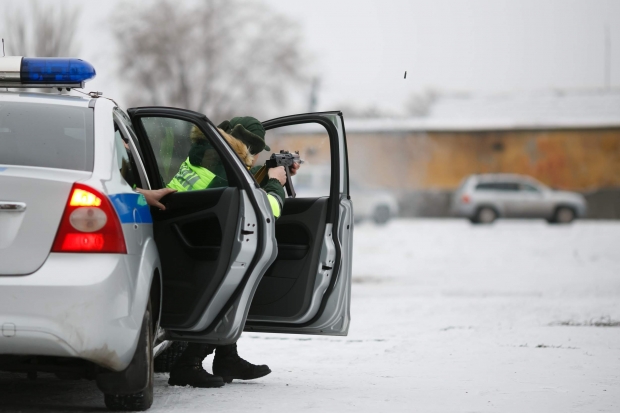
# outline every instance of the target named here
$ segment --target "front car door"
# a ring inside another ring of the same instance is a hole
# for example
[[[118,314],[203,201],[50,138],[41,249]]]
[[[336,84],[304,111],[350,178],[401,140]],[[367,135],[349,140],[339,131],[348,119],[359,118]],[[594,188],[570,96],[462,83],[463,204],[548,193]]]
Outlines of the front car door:
[[[273,153],[282,149],[291,151],[301,149],[301,157],[307,161],[300,169],[295,181],[300,183],[314,179],[304,179],[304,173],[310,174],[326,169],[329,177],[321,194],[315,187],[304,195],[301,185],[296,198],[286,198],[281,216],[276,223],[276,237],[278,244],[278,256],[265,275],[256,292],[245,327],[246,331],[327,335],[347,335],[350,322],[350,302],[353,220],[352,203],[349,194],[347,149],[343,117],[340,112],[326,112],[290,116],[263,122],[267,135],[266,139]]]
[[[218,344],[232,343],[238,339],[243,329],[253,295],[264,273],[276,257],[276,245],[273,218],[266,195],[258,186],[238,157],[218,132],[215,126],[202,114],[186,110],[158,107],[129,108],[128,113],[138,138],[139,148],[152,189],[164,188],[175,179],[182,184],[182,189],[161,199],[166,208],[163,212],[151,206],[154,236],[159,252],[162,268],[163,292],[161,326],[167,330],[170,339]],[[210,181],[196,182],[183,166],[195,152],[197,141],[201,146],[200,159]]]
[[[542,188],[532,183],[524,182],[520,183],[519,191],[521,199],[519,206],[519,216],[531,218],[550,218],[553,212],[551,206],[546,198]]]

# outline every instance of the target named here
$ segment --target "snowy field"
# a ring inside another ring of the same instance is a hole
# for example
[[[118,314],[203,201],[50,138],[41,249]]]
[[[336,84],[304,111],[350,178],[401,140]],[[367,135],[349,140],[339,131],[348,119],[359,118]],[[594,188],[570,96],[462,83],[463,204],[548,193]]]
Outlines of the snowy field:
[[[383,227],[363,223],[355,228],[352,322],[348,338],[245,334],[239,342],[240,353],[250,361],[269,364],[274,373],[253,382],[236,382],[219,389],[199,389],[168,387],[166,374],[157,374],[153,412],[249,412],[254,411],[277,412],[591,412],[620,412],[620,222],[582,222],[567,226],[552,226],[542,222],[500,222],[490,227],[477,227],[458,220],[397,220]],[[103,398],[91,381],[67,382],[43,375],[36,381],[27,381],[23,375],[0,373],[0,409],[7,411],[103,411]],[[204,364],[210,370],[211,356]]]

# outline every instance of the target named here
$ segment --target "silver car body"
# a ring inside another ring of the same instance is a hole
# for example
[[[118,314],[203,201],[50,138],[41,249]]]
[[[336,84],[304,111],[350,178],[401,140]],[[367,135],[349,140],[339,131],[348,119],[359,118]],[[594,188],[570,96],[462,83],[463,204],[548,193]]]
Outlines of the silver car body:
[[[1,227],[12,229],[0,232],[0,321],[3,334],[0,338],[0,354],[31,354],[82,358],[113,370],[122,370],[129,364],[135,351],[154,272],[160,265],[147,206],[136,203],[139,196],[122,178],[116,165],[113,122],[113,102],[99,100],[94,111],[94,164],[92,172],[38,167],[3,165],[0,171],[0,201],[18,201],[27,204],[23,212],[0,212]],[[49,253],[74,181],[83,183],[103,193],[111,199],[120,218],[128,254]],[[0,102],[17,102],[33,104],[88,106],[92,100],[73,97],[33,94],[0,93]]]
[[[454,194],[452,202],[452,213],[456,216],[474,219],[481,208],[486,207],[493,209],[498,217],[513,218],[539,218],[551,220],[558,208],[563,207],[572,209],[576,217],[585,217],[587,210],[587,205],[584,197],[577,193],[565,191],[555,191],[529,176],[513,174],[480,174],[467,177]]]

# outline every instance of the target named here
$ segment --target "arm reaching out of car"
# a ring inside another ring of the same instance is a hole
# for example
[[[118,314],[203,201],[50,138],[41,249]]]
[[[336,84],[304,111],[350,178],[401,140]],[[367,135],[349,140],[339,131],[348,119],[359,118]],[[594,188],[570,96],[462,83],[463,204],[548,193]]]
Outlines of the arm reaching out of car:
[[[165,206],[159,202],[160,199],[167,195],[178,191],[176,189],[168,188],[164,188],[156,190],[145,190],[140,188],[136,188],[136,191],[144,196],[148,205],[157,207],[161,210],[166,210]]]

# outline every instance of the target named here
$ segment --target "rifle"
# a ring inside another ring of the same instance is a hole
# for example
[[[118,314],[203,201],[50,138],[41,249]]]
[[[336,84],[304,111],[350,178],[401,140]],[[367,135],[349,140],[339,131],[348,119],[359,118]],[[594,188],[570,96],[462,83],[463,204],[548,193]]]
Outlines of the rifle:
[[[289,197],[295,198],[296,194],[292,182],[290,172],[290,167],[295,163],[302,164],[304,161],[300,158],[299,151],[291,154],[289,151],[281,150],[279,154],[273,153],[270,158],[266,161],[264,166],[255,173],[255,178],[260,184],[267,173],[268,169],[283,166],[285,170],[287,179],[285,185],[286,190]]]

